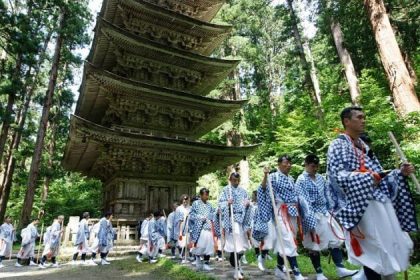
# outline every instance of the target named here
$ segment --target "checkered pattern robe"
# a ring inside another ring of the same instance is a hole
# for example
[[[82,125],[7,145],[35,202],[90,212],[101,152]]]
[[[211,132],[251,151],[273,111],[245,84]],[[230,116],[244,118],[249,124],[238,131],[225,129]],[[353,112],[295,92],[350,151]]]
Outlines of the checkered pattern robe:
[[[220,215],[218,211],[219,208],[218,208],[215,213],[214,226],[215,235],[217,238],[221,238],[221,230],[220,219]]]
[[[167,221],[167,238],[168,242],[173,241],[177,241],[179,232],[176,232],[175,229],[175,220],[176,214],[175,212],[171,212],[168,216]]]
[[[76,239],[74,241],[74,245],[79,245],[89,238],[89,230],[88,226],[87,221],[86,219],[82,219],[79,223],[78,230],[76,235]]]
[[[370,200],[376,200],[380,202],[385,202],[387,198],[391,199],[402,230],[408,232],[417,230],[417,225],[414,205],[412,197],[408,188],[407,179],[403,176],[399,170],[394,170],[383,179],[378,187],[374,187],[374,182],[371,174],[367,173],[358,173],[352,172],[360,169],[360,163],[355,153],[351,140],[348,136],[343,134],[331,143],[328,152],[328,159],[327,170],[331,194],[334,202],[333,207],[336,217],[345,229],[350,230],[358,224],[366,210]],[[383,170],[377,158],[369,151],[369,147],[360,139],[360,144],[364,146],[366,152],[364,156],[365,164],[366,168],[379,173]],[[359,154],[363,154],[361,150],[357,147]]]
[[[0,226],[0,240],[4,240],[6,242],[10,243],[12,242],[14,238],[13,229],[13,225],[5,223],[4,224]]]
[[[148,236],[150,243],[154,245],[155,246],[157,246],[157,243],[160,237],[158,224],[155,218],[153,218],[149,220],[148,229]]]
[[[50,249],[57,249],[59,245],[60,241],[61,226],[59,222],[58,221],[54,221],[52,225],[49,228],[49,233],[45,235],[44,240],[44,244],[47,243],[49,243]],[[46,238],[47,236],[47,240]]]
[[[215,216],[215,209],[208,203],[204,203],[201,199],[193,202],[190,213],[190,220],[193,221],[193,225],[191,229],[191,234],[190,238],[191,242],[197,242],[200,236],[202,230],[206,230],[211,231],[212,229],[212,222],[214,222]]]
[[[37,230],[36,226],[31,223],[26,227],[27,228],[22,229],[21,235],[22,239],[21,243],[22,247],[32,243],[35,243],[37,237],[39,237],[39,234]]]
[[[181,206],[178,206],[175,212],[174,225],[174,233],[178,235],[177,236],[176,240],[178,240],[179,234],[181,231],[182,230],[182,235],[185,236],[186,234],[186,223],[183,223],[183,226],[181,230],[181,226],[182,221],[189,221],[189,218],[190,206],[184,207],[183,205],[179,205]],[[191,225],[189,222],[188,227],[192,226]],[[186,214],[183,213],[185,212]]]
[[[100,248],[108,248],[112,246],[114,238],[115,233],[113,228],[111,222],[104,217],[100,219],[99,224],[99,230],[98,234],[99,244]]]
[[[269,174],[268,181],[270,179],[273,190],[275,201],[277,203],[284,203],[288,204],[288,212],[290,216],[295,217],[299,216],[297,207],[298,201],[298,194],[295,187],[293,178],[291,176],[287,176],[279,171]],[[254,239],[261,242],[268,233],[268,223],[274,218],[274,214],[271,201],[268,183],[266,188],[259,187],[257,191],[257,196],[258,208],[255,220],[252,234]]]
[[[296,180],[296,187],[299,197],[299,204],[301,205],[302,221],[302,225],[304,233],[307,233],[316,228],[317,224],[316,213],[326,214],[328,210],[329,193],[329,189],[326,180],[320,174],[316,174],[314,181],[305,170]]]
[[[233,187],[229,185],[222,190],[222,192],[219,197],[218,203],[220,208],[222,212],[222,228],[227,232],[232,232],[232,228],[230,214],[230,208],[227,201],[231,198],[230,192],[230,188],[232,191],[233,204],[234,221],[240,224],[244,230],[250,229],[250,215],[246,212],[250,210],[249,207],[244,205],[244,202],[249,200],[247,192],[243,188],[239,187]]]

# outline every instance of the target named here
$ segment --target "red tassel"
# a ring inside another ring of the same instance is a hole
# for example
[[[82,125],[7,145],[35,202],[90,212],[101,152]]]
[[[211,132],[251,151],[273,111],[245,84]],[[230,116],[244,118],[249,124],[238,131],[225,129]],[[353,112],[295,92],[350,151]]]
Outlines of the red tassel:
[[[357,257],[361,256],[363,253],[363,251],[359,242],[356,237],[352,234],[351,235],[351,246],[354,253]]]
[[[316,234],[316,242],[319,246],[320,242],[320,238],[318,234]]]
[[[261,241],[259,247],[260,251],[262,251],[264,246],[264,241]]]
[[[312,231],[310,232],[311,240],[314,244],[315,242],[314,233]]]

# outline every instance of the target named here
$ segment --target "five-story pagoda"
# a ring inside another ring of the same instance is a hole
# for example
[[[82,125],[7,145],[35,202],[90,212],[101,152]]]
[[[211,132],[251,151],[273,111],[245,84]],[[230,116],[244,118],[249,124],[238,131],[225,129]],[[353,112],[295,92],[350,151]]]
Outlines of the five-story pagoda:
[[[212,90],[237,66],[238,61],[217,59],[209,56],[230,32],[230,26],[209,23],[223,4],[223,0],[105,0],[97,20],[93,45],[84,68],[84,76],[75,113],[71,120],[70,136],[66,147],[63,164],[66,169],[101,179],[104,184],[104,209],[112,209],[116,218],[125,219],[131,223],[157,209],[169,209],[172,202],[177,200],[182,193],[194,194],[198,177],[207,173],[234,163],[253,150],[256,146],[240,147],[228,147],[201,143],[196,140],[232,117],[246,102],[220,100],[204,97]]]

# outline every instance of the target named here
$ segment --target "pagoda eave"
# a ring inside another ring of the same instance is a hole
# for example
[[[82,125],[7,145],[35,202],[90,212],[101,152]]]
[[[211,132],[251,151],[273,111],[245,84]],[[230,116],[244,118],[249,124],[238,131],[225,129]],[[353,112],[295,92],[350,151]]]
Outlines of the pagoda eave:
[[[210,55],[214,50],[227,36],[233,27],[227,25],[215,24],[189,17],[160,7],[144,0],[109,0],[107,3],[107,8],[99,15],[107,21],[121,28],[126,29],[135,34],[141,36],[147,36],[147,38],[182,49],[198,53],[204,55]],[[174,20],[179,24],[173,25]]]
[[[193,139],[199,138],[223,123],[241,109],[249,101],[245,100],[235,101],[214,99],[166,89],[127,79],[106,71],[97,68],[86,62],[84,77],[79,98],[76,109],[75,114],[89,121],[102,124],[109,127],[113,124],[127,126],[131,131],[144,132],[150,131],[155,135],[163,134]],[[118,120],[104,120],[105,114],[110,118],[115,114]],[[158,118],[167,120],[159,126]],[[144,121],[140,123],[139,118]]]
[[[66,169],[80,172],[86,175],[99,178],[103,181],[107,180],[118,172],[126,172],[140,175],[144,178],[154,177],[169,180],[176,177],[181,180],[185,180],[191,176],[196,178],[213,170],[223,168],[227,165],[234,163],[255,150],[259,145],[240,147],[229,147],[155,136],[135,134],[113,130],[93,123],[76,116],[72,116],[71,120],[70,139],[67,144],[63,161],[63,165]]]
[[[225,0],[146,0],[146,1],[164,8],[169,10],[175,12],[197,19],[208,22],[212,20],[225,2]]]
[[[150,83],[165,87],[170,87],[175,89],[187,91],[193,94],[202,95],[206,95],[218,85],[238,64],[240,60],[227,60],[204,56],[181,50],[160,44],[135,35],[112,24],[98,17],[98,20],[92,50],[88,57],[88,61],[98,67],[129,78],[137,80],[142,79],[146,80]],[[170,65],[167,61],[171,61]]]

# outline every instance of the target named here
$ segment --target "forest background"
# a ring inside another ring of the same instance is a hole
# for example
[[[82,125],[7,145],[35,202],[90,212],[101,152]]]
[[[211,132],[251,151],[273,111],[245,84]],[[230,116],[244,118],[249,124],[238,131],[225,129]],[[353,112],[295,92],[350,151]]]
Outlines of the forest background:
[[[387,135],[389,130],[395,134],[409,160],[417,166],[417,175],[420,175],[420,115],[418,105],[418,79],[420,72],[420,6],[416,0],[293,0],[276,1],[258,0],[231,0],[226,3],[214,21],[233,25],[232,34],[217,51],[215,57],[241,59],[239,67],[209,96],[231,100],[248,99],[249,103],[230,121],[204,136],[200,141],[217,144],[232,145],[262,144],[259,150],[247,159],[249,166],[249,190],[256,189],[262,177],[262,165],[275,166],[276,157],[287,152],[293,159],[292,176],[296,177],[303,171],[303,159],[309,153],[316,153],[321,159],[321,172],[325,172],[326,152],[329,144],[342,128],[338,114],[344,107],[357,104],[363,107],[367,116],[367,130],[372,140],[372,147],[386,170],[399,166],[399,160]],[[0,1],[0,222],[6,214],[23,223],[31,215],[37,215],[41,209],[45,209],[45,221],[50,222],[57,213],[72,217],[88,210],[94,218],[102,213],[102,182],[63,170],[61,163],[69,129],[69,120],[78,94],[75,90],[85,57],[80,54],[80,49],[89,48],[92,38],[92,24],[97,16],[89,8],[89,1],[45,0]],[[210,188],[213,200],[227,182],[225,169],[201,177],[197,185]],[[379,36],[377,27],[385,17],[389,19],[388,39],[395,38],[396,46]],[[393,64],[388,60],[400,56],[402,65]],[[412,235],[419,245],[420,235]],[[385,48],[391,54],[391,58],[385,54]],[[420,196],[414,195],[419,205]]]

